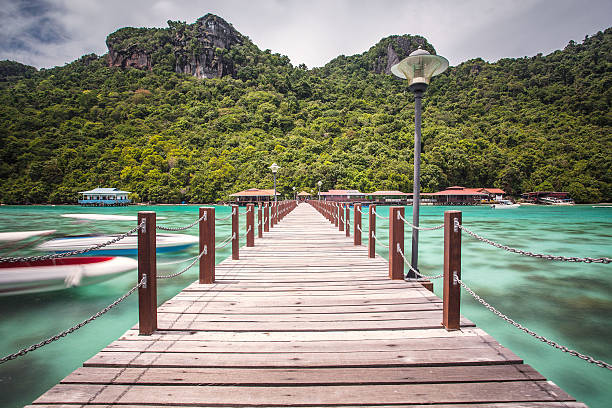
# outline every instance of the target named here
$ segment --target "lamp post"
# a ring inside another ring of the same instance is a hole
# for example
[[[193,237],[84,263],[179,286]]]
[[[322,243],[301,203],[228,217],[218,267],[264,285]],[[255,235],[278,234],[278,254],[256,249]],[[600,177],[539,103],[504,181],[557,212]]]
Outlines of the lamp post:
[[[296,186],[292,187],[294,195],[294,200],[295,200],[297,199],[296,194],[296,187],[294,187]]]
[[[395,75],[401,78],[409,81],[409,90],[415,94],[415,128],[414,161],[413,204],[413,224],[418,227],[419,223],[420,189],[420,164],[421,142],[421,104],[423,95],[432,77],[440,74],[448,68],[450,62],[445,58],[437,55],[433,55],[419,47],[403,60],[391,67],[391,72]],[[412,228],[412,245],[411,264],[414,269],[418,271],[418,229]],[[409,271],[407,277],[410,278],[418,278],[414,272]]]
[[[274,193],[275,213],[275,221],[277,218],[278,212],[277,201],[276,182],[276,174],[278,170],[280,167],[275,163],[274,163],[268,168],[270,168],[273,174],[274,178]]]
[[[317,182],[318,188],[318,199],[320,202],[320,197],[321,191],[320,193],[322,182],[323,181],[319,181]]]

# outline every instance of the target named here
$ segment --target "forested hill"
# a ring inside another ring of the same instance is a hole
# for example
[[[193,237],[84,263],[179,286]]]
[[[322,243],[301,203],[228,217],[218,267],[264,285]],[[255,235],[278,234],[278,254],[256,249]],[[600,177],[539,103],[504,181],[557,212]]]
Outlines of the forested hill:
[[[324,188],[354,188],[362,191],[385,190],[412,191],[414,114],[413,100],[405,82],[386,73],[392,62],[420,46],[436,52],[424,37],[404,35],[385,38],[361,55],[337,57],[322,68],[294,67],[287,57],[262,50],[218,16],[207,15],[192,24],[171,21],[165,29],[124,28],[108,36],[109,54],[104,56],[88,55],[64,66],[38,71],[11,61],[0,62],[0,200],[4,203],[75,203],[77,192],[95,187],[116,187],[134,192],[136,200],[160,202],[213,202],[226,199],[230,193],[250,187],[272,187],[272,176],[267,166],[276,161],[281,167],[278,178],[280,190],[290,196],[292,189],[311,191],[321,179]],[[612,201],[612,28],[550,54],[488,63],[479,59],[467,61],[434,79],[425,96],[423,122],[422,190],[433,191],[454,185],[502,188],[512,194],[536,190],[569,191],[578,202]]]

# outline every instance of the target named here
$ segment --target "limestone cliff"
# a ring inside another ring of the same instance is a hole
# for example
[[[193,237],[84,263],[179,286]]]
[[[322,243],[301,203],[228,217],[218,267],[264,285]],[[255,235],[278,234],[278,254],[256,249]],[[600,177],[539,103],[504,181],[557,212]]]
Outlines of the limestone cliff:
[[[179,73],[190,74],[199,78],[217,78],[227,75],[235,75],[235,68],[231,59],[224,56],[233,46],[239,45],[248,40],[223,19],[213,14],[207,14],[192,24],[182,22],[168,21],[169,28],[123,28],[108,36],[106,42],[109,51],[108,56],[108,62],[110,66],[151,70],[157,67]]]

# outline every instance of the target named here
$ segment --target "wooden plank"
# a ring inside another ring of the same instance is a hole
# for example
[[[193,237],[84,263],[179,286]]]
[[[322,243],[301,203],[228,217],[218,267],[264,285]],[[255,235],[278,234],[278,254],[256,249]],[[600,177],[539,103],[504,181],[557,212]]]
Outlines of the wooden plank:
[[[128,384],[137,383],[141,385],[170,385],[174,384],[189,385],[207,384],[226,385],[276,385],[379,384],[415,384],[456,383],[492,381],[544,381],[544,377],[528,365],[510,365],[429,367],[425,370],[419,367],[303,369],[239,369],[217,368],[137,368],[85,367],[79,368],[63,380],[62,384]]]
[[[321,404],[326,405],[339,403],[359,405],[403,404],[481,403],[490,402],[493,395],[493,402],[573,401],[573,399],[553,384],[543,381],[518,381],[514,382],[493,382],[434,384],[406,384],[399,387],[395,385],[363,385],[314,387],[310,386],[275,387],[199,386],[145,386],[60,384],[38,398],[34,403],[51,404],[65,403],[132,404],[162,404],[170,400],[174,404],[200,404],[204,401],[211,405],[234,405],[267,406],[276,405],[289,406],[312,405]]]
[[[509,350],[502,347],[485,347],[476,349],[459,349],[449,354],[447,350],[410,350],[351,353],[336,352],[326,353],[207,353],[101,352],[85,362],[83,366],[92,367],[96,366],[117,367],[184,367],[285,368],[316,367],[320,368],[382,366],[392,367],[401,366],[435,366],[487,364],[521,364],[522,360]]]
[[[534,402],[488,403],[454,404],[450,405],[446,404],[436,404],[434,408],[471,408],[475,407],[490,408],[588,408],[585,404],[571,401],[563,402]],[[155,404],[151,405],[135,405],[131,404],[127,405],[121,404],[120,408],[193,408],[193,405],[188,406],[165,403],[162,405]],[[83,408],[83,404],[58,404],[48,405],[44,404],[38,405],[30,405],[23,408]],[[425,405],[417,404],[403,405],[376,405],[377,408],[432,408],[430,404]],[[101,405],[95,404],[87,404],[86,408],[109,408],[108,404]],[[350,408],[363,408],[363,405],[334,405],[335,407]],[[198,404],[198,408],[218,408],[218,406],[204,405]],[[321,406],[309,405],[300,405],[304,408],[325,408]]]

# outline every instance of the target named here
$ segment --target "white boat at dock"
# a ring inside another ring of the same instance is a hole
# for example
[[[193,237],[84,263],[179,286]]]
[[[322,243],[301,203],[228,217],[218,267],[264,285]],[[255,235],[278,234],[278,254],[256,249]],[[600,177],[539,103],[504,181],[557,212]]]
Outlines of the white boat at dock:
[[[491,208],[498,209],[515,209],[520,207],[520,204],[511,202],[512,201],[506,200],[502,200],[499,202],[491,205]]]
[[[83,236],[71,236],[58,238],[42,243],[35,248],[38,250],[52,252],[68,252],[87,248],[107,242],[115,238],[117,235],[87,235]],[[157,234],[156,241],[157,253],[172,252],[183,250],[199,242],[198,236],[182,234]],[[97,255],[137,255],[138,239],[137,235],[131,235],[117,242],[104,247],[97,250],[88,252],[88,254]]]
[[[57,290],[77,286],[82,286],[100,282],[110,279],[120,274],[137,268],[138,263],[136,259],[124,257],[67,257],[65,258],[25,262],[0,262],[0,295],[12,295]]]

